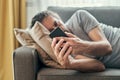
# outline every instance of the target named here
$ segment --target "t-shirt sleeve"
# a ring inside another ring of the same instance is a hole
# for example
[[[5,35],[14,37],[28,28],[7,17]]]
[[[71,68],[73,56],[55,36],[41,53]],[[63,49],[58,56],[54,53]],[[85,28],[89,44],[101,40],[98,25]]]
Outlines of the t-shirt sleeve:
[[[84,10],[80,10],[75,13],[78,15],[76,15],[78,19],[78,22],[81,22],[81,26],[86,33],[89,33],[90,30],[94,28],[98,25],[99,25],[99,23],[93,15],[92,15],[88,12]]]

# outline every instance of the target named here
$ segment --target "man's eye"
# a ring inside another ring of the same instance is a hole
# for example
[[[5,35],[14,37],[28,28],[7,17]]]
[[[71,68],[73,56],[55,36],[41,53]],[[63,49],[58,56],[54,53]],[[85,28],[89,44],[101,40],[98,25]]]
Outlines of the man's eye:
[[[55,28],[56,27],[58,26],[56,20],[54,23]]]

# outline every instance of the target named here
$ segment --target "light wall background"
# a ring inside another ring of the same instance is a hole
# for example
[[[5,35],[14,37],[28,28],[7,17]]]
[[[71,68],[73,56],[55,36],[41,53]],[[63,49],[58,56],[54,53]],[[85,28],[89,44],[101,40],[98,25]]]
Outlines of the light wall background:
[[[110,6],[120,6],[120,0],[27,0],[27,26],[30,26],[30,23],[33,16],[40,11],[46,10],[48,6],[55,6],[70,7],[95,7]]]

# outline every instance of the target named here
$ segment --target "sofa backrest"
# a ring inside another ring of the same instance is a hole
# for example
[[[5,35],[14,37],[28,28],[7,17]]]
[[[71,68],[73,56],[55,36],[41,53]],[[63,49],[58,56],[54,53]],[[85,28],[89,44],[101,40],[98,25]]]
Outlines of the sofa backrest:
[[[58,13],[64,22],[65,22],[71,17],[74,12],[80,9],[82,10],[86,10],[92,14],[98,21],[106,24],[109,25],[117,27],[120,27],[120,7],[86,7],[82,8],[78,7],[61,7],[52,6],[48,7],[48,10],[54,11],[54,12]]]

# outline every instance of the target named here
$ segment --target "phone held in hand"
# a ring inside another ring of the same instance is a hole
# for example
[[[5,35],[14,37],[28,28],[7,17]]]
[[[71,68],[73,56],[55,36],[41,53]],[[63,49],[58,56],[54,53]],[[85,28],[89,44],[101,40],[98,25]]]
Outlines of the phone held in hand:
[[[52,31],[49,35],[51,38],[58,37],[67,37],[67,35],[58,27]]]

